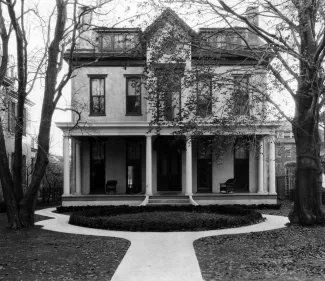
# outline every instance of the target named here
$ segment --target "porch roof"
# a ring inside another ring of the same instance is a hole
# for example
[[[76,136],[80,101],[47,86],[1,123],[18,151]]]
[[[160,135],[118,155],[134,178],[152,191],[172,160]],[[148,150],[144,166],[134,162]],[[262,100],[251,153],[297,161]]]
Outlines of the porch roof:
[[[99,123],[79,122],[77,126],[74,122],[55,122],[56,126],[62,130],[65,136],[134,136],[157,135],[156,129],[158,129],[157,125],[152,127],[148,121],[130,121],[126,122],[116,121],[110,121],[112,122]],[[222,131],[222,133],[218,132],[218,134],[230,135],[234,134],[239,135],[275,135],[275,130],[281,125],[276,122],[263,122],[252,125],[248,125],[244,124],[237,127],[235,131]],[[181,126],[174,127],[166,125],[162,125],[159,129],[159,135],[171,135],[179,129],[181,129]],[[210,124],[204,124],[205,127],[211,126],[212,127],[216,125]],[[206,135],[214,135],[213,129],[211,133],[207,132]]]

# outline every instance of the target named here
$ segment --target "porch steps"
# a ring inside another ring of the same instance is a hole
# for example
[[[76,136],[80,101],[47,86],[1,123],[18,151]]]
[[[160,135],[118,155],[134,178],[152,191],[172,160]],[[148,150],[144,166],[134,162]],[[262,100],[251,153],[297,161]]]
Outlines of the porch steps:
[[[161,199],[155,199],[149,198],[149,201],[147,205],[190,205],[189,199],[169,199],[165,198]]]

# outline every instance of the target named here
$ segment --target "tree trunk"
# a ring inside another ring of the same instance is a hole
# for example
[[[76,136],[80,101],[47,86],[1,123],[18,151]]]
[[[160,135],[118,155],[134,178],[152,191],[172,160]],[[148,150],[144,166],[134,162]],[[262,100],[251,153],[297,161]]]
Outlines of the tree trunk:
[[[12,178],[10,173],[8,160],[5,142],[3,131],[3,124],[0,118],[0,174],[1,184],[2,188],[7,211],[8,223],[8,227],[15,228],[19,228],[21,225],[19,218],[18,207],[15,200],[13,184]]]
[[[296,137],[297,158],[296,181],[294,204],[294,209],[290,212],[289,217],[290,222],[294,224],[309,225],[324,223],[325,221],[324,215],[321,209],[322,203],[322,192],[321,181],[318,180],[322,173],[322,168],[320,163],[319,146],[319,139],[318,130],[313,129],[315,125],[312,119],[311,122],[303,124],[301,128],[297,127],[294,129]]]

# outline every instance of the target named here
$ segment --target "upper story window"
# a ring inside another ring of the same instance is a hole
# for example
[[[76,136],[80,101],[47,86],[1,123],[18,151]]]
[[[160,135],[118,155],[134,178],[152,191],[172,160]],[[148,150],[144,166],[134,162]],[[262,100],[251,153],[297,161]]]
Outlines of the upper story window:
[[[212,77],[207,75],[199,75],[197,79],[197,110],[196,115],[202,117],[206,117],[212,114]]]
[[[114,51],[118,52],[119,51],[123,51],[132,49],[136,46],[138,39],[137,34],[127,33],[105,33],[107,34],[102,34],[101,39],[101,46],[102,50],[107,51]]]
[[[108,75],[87,75],[90,79],[90,115],[105,115],[105,79]]]
[[[181,73],[168,69],[164,69],[157,72],[157,112],[157,116],[158,120],[162,119],[166,121],[172,121],[176,119],[181,117]]]
[[[141,115],[141,77],[137,76],[126,76],[126,114],[129,115]]]
[[[290,145],[286,145],[285,148],[285,155],[287,158],[291,158],[291,146]]]
[[[234,76],[233,77],[233,82],[234,86],[233,91],[233,102],[234,108],[233,106],[234,114],[237,115],[241,115],[248,116],[249,114],[249,76],[245,75],[238,75]]]

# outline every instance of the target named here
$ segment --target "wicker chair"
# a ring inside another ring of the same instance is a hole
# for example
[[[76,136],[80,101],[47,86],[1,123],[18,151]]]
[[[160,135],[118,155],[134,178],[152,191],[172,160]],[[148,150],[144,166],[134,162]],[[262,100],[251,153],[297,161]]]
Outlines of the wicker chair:
[[[105,189],[105,193],[108,194],[112,192],[115,194],[116,192],[117,181],[115,180],[109,180],[106,182]]]
[[[230,178],[232,179],[228,179],[225,183],[220,183],[220,193],[232,193],[234,192],[236,179],[234,178]]]

